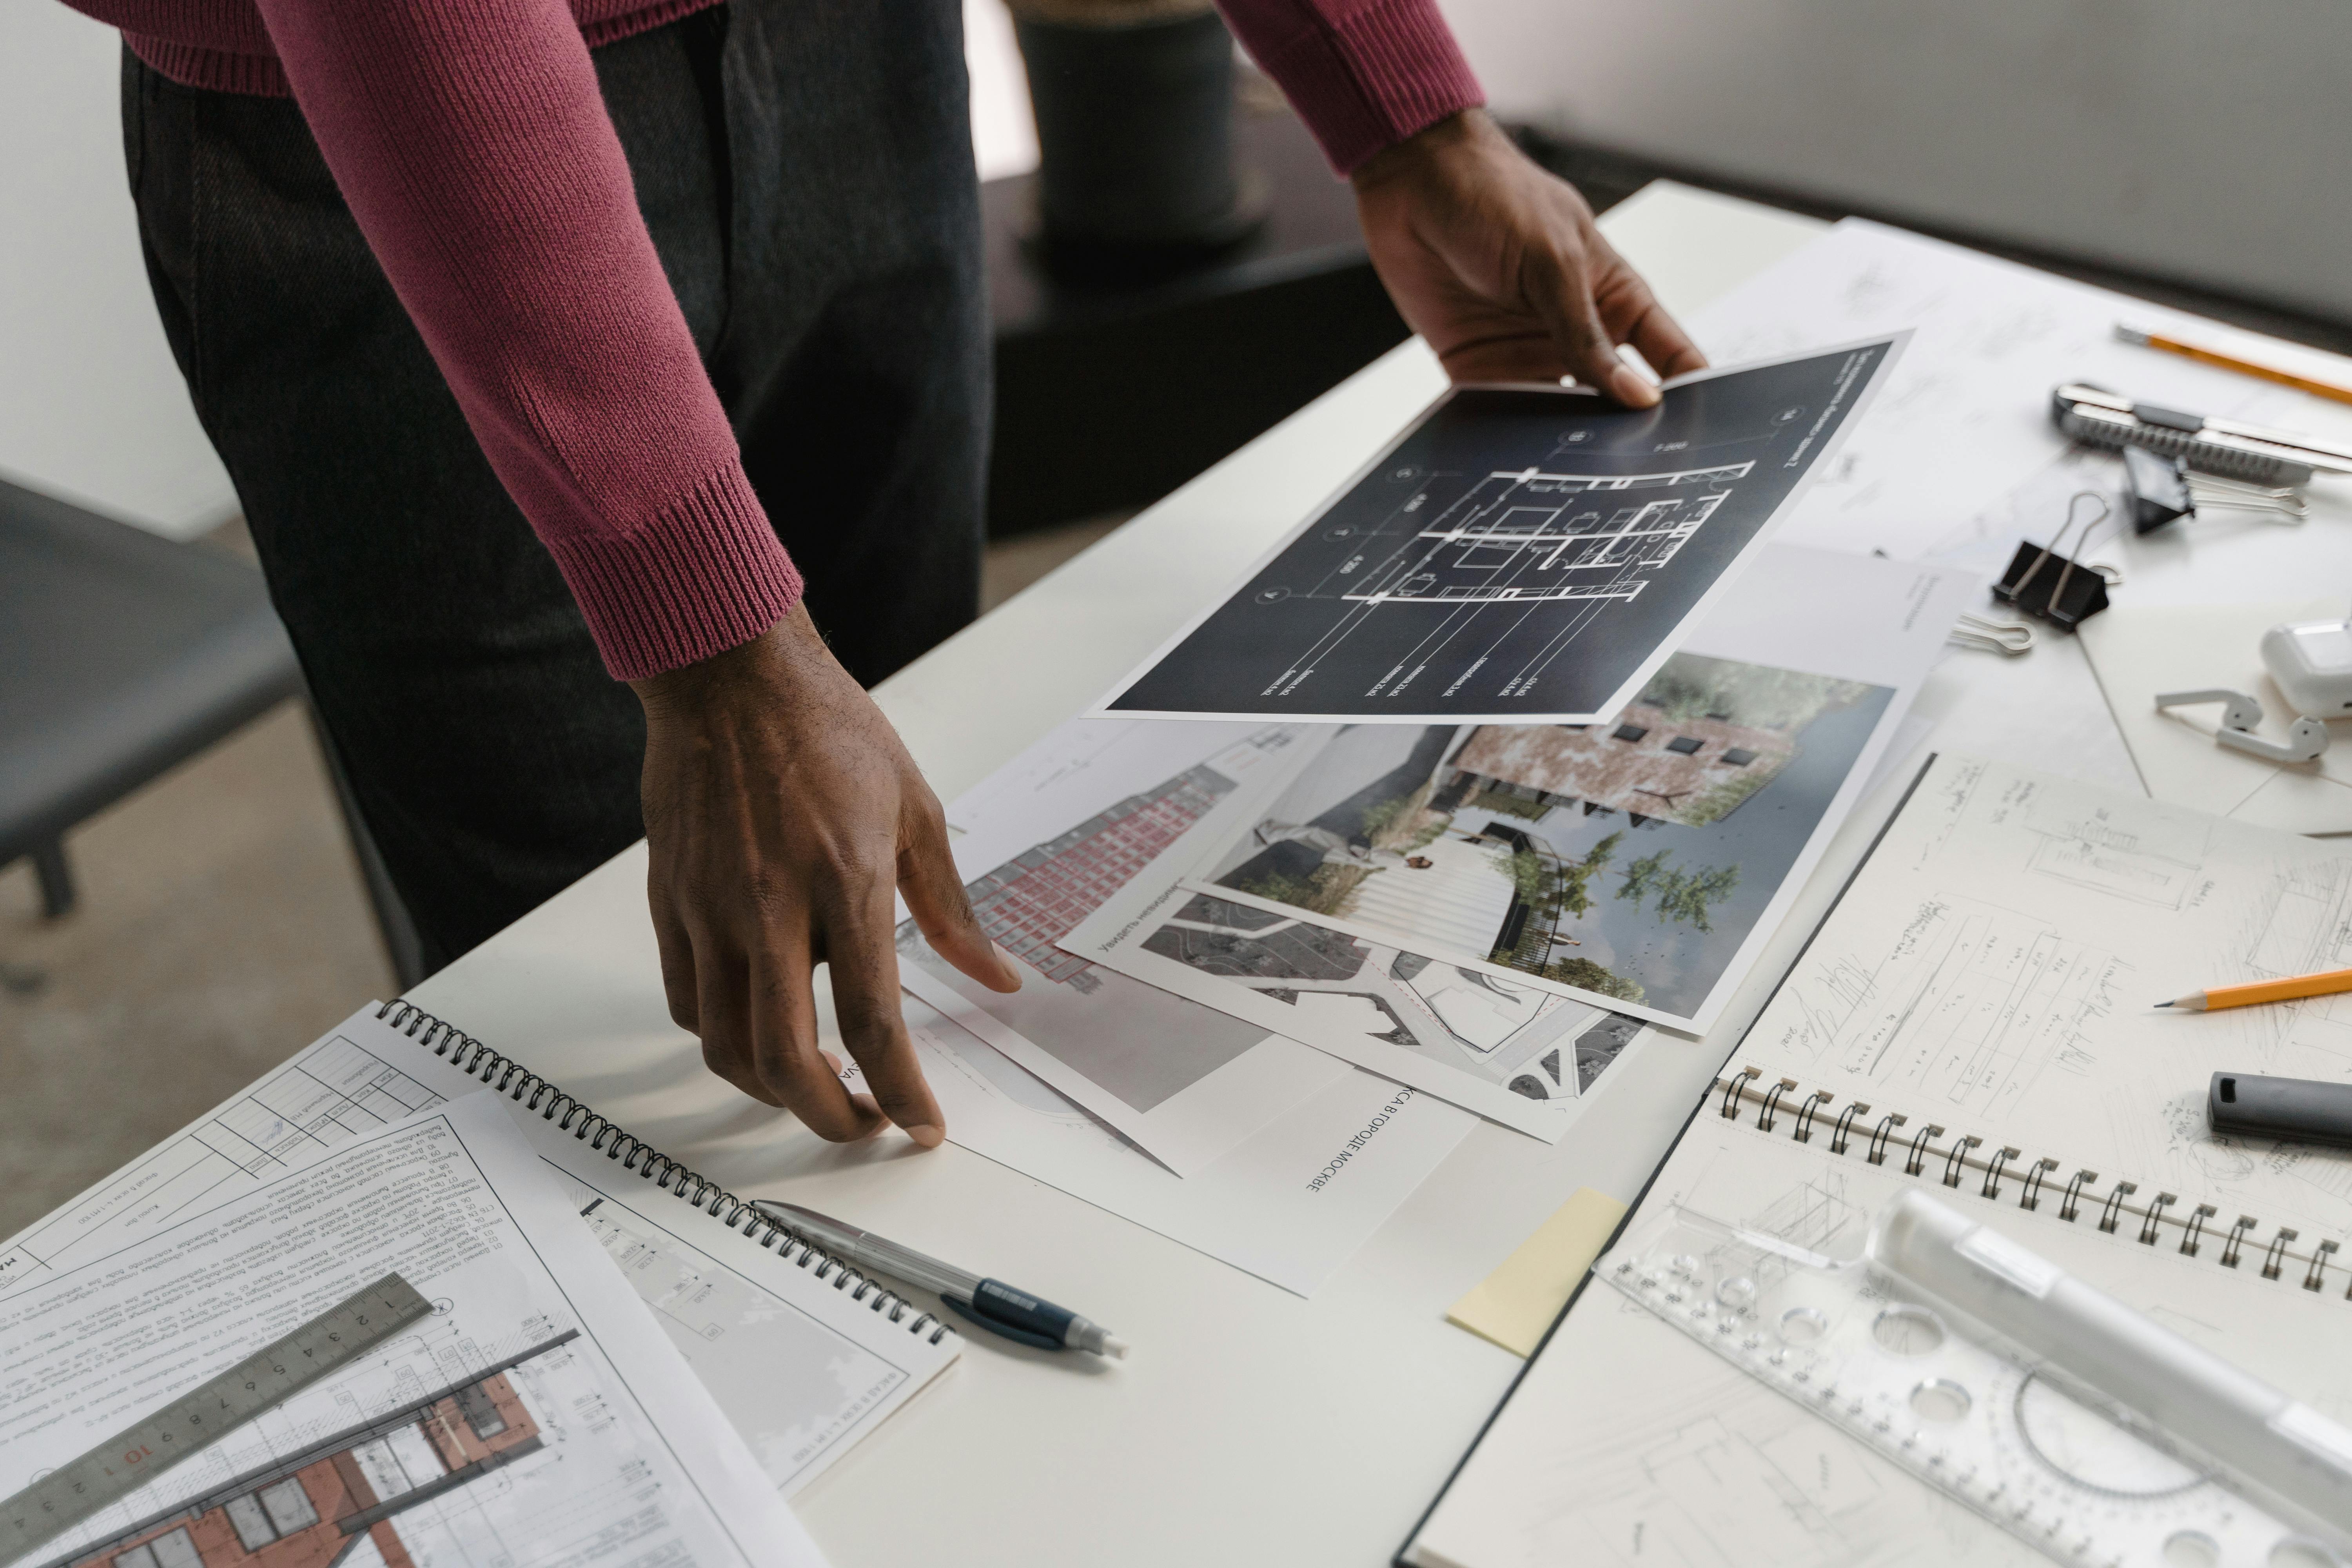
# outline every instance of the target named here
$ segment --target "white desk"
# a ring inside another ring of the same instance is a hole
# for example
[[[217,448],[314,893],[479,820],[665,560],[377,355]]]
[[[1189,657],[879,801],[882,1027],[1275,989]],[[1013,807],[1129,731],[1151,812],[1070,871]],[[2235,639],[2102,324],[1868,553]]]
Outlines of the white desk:
[[[1131,1362],[1110,1367],[971,1337],[961,1368],[845,1458],[796,1506],[838,1568],[917,1563],[1381,1564],[1402,1542],[1517,1369],[1516,1358],[1444,1323],[1443,1312],[1580,1184],[1633,1198],[1731,1043],[1735,1016],[1704,1047],[1662,1046],[1557,1148],[1485,1123],[1316,1298],[1306,1301],[954,1146],[919,1155],[894,1135],[860,1149],[833,1148],[703,1073],[698,1047],[667,1022],[643,897],[643,847],[603,868],[421,987],[415,1000],[553,1079],[666,1151],[742,1193],[793,1197],[1032,1287],[1114,1326],[1139,1348]],[[876,693],[943,798],[952,797],[1102,691],[1351,472],[1443,384],[1434,361],[1415,342],[1395,351],[886,684]],[[2026,659],[1956,656],[1932,681],[1920,710],[1940,719],[1937,745],[2048,765],[2127,789],[2137,777],[2078,647],[2054,638]],[[1820,226],[1767,209],[1659,184],[1612,212],[1601,226],[1675,311],[1688,313],[1811,238]],[[2126,549],[2132,602],[2292,596],[2300,582],[2352,578],[2352,531],[2313,526],[2204,549],[2187,538]],[[1789,927],[1801,939],[1865,836],[1843,837]]]

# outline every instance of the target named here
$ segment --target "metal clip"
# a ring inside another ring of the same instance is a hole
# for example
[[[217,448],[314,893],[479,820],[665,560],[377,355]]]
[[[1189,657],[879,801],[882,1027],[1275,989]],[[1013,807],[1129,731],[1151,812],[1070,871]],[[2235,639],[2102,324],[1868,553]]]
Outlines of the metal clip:
[[[2077,552],[2086,552],[2095,533],[2113,511],[2106,499],[2094,491],[2080,491],[2070,500],[2067,519],[2047,547],[2022,542],[2011,562],[2010,572],[1993,586],[1993,596],[2021,611],[2073,630],[2083,621],[2106,608],[2110,570],[2083,563],[2064,553],[2069,536],[2074,534],[2081,503],[2087,500],[2098,510],[2082,522]],[[2027,593],[2053,557],[2062,564],[2053,583],[2039,596]],[[2117,572],[2112,581],[2121,581]]]
[[[2018,657],[2030,651],[2035,643],[2032,627],[2019,622],[1992,620],[1964,612],[1958,618],[1948,640],[1963,647],[1990,652],[2008,658]]]

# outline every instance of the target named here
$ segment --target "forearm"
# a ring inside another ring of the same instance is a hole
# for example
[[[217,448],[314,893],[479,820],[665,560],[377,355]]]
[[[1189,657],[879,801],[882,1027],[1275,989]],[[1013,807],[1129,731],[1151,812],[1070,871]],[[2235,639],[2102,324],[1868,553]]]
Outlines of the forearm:
[[[738,645],[772,623],[798,599],[799,581],[743,476],[733,438],[636,208],[630,173],[603,103],[591,58],[563,0],[425,0],[403,5],[260,0],[273,44],[347,203],[453,390],[494,469],[566,573],[615,676],[643,676]]]
[[[1381,151],[1465,109],[1484,103],[1484,94],[1433,0],[1218,0],[1228,23],[1259,67],[1276,82],[1317,137],[1334,169],[1345,175]]]

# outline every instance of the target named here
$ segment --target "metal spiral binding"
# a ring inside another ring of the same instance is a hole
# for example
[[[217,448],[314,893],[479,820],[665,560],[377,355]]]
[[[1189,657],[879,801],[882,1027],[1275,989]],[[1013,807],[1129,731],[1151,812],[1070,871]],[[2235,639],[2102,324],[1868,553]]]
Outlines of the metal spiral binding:
[[[556,1086],[444,1021],[405,1002],[393,1002],[381,1008],[376,1016],[460,1070],[641,1176],[799,1267],[846,1294],[897,1324],[919,1307],[814,1245],[771,1216],[637,1138]],[[921,1310],[905,1328],[936,1344],[956,1330],[933,1314]]]
[[[2137,1204],[2137,1184],[2116,1181],[2102,1200],[2085,1191],[2102,1180],[2095,1171],[2079,1168],[2064,1185],[2056,1218],[2077,1222],[2086,1203],[2097,1204],[2096,1229],[2118,1236],[2126,1215],[2138,1223],[2130,1238],[2155,1247],[2171,1226],[2179,1232],[2176,1251],[2191,1259],[2204,1255],[2204,1243],[2221,1234],[2218,1263],[2236,1269],[2261,1224],[2255,1216],[2241,1215],[2224,1234],[2218,1230],[2218,1210],[2210,1204],[2183,1204],[2177,1194],[2161,1191]],[[1983,1173],[1976,1192],[1984,1199],[2000,1201],[2005,1178],[2023,1176],[2016,1206],[2034,1212],[2062,1163],[2044,1156],[2020,1169],[2021,1150],[2005,1146],[1985,1151],[1976,1136],[1960,1134],[1948,1147],[1933,1147],[1946,1130],[1930,1122],[1907,1138],[1903,1171],[1915,1178],[1928,1173],[1930,1160],[1941,1159],[1940,1184],[1958,1189],[1964,1172]],[[1770,1134],[1800,1087],[1794,1079],[1768,1079],[1752,1065],[1727,1072],[1711,1086],[1721,1118],[1736,1121],[1751,1102],[1757,1107],[1756,1128]],[[2296,1229],[2282,1226],[2262,1247],[2260,1275],[2268,1279],[2291,1279],[2290,1264],[2300,1265],[2302,1289],[2317,1294],[2329,1287],[2328,1270],[2342,1247],[2337,1239],[2323,1239],[2301,1251]],[[1873,1110],[1865,1102],[1850,1101],[1835,1116],[1828,1151],[1842,1157],[1858,1142],[1857,1130]],[[1864,1158],[1872,1165],[1888,1164],[1896,1130],[1909,1126],[1904,1114],[1885,1111],[1868,1135]],[[1789,1136],[1809,1143],[1817,1115],[1825,1115],[1834,1097],[1817,1089],[1804,1098]],[[2352,1281],[2342,1293],[2352,1301]]]

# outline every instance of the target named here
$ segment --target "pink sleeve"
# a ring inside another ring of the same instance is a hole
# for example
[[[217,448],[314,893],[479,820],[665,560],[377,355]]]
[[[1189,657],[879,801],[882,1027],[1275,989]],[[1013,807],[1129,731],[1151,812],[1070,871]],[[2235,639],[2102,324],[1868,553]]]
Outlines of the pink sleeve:
[[[1381,150],[1464,110],[1484,103],[1484,93],[1433,0],[1218,0],[1228,23],[1259,67],[1278,84],[1315,135],[1333,167],[1344,175]]]
[[[802,584],[745,478],[734,439],[635,205],[632,180],[580,32],[563,0],[258,0],[298,101],[356,219],[454,392],[492,466],[563,572],[614,678],[634,679],[693,661],[752,638],[797,603]]]

